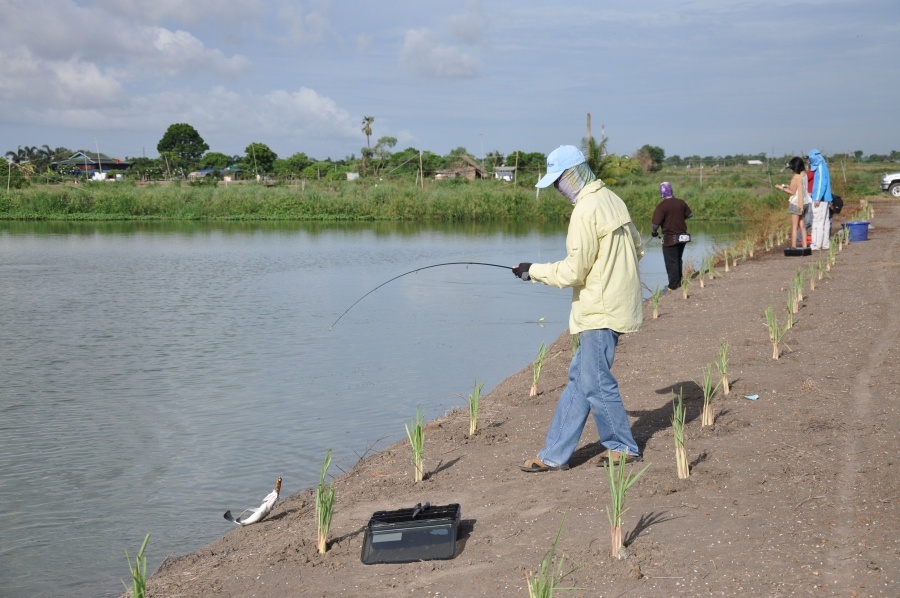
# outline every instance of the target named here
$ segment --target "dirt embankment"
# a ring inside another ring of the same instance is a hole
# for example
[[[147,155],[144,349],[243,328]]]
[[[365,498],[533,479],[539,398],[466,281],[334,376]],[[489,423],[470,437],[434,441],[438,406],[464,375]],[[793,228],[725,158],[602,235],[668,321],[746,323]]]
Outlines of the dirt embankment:
[[[467,415],[460,410],[429,424],[425,430],[427,480],[414,486],[408,444],[399,443],[362,461],[336,481],[336,506],[327,555],[316,554],[314,499],[309,490],[282,501],[263,523],[235,530],[193,554],[168,560],[149,580],[149,594],[154,597],[199,596],[281,598],[288,596],[526,596],[525,573],[536,570],[566,517],[558,549],[577,570],[562,584],[579,588],[566,596],[621,596],[728,595],[897,596],[900,570],[897,475],[900,311],[895,305],[900,279],[900,203],[878,199],[869,241],[852,243],[837,255],[836,265],[806,293],[776,362],[764,323],[764,311],[771,305],[784,323],[789,287],[799,267],[806,274],[821,257],[784,258],[780,251],[762,252],[702,287],[692,282],[686,301],[679,291],[661,299],[659,319],[652,319],[647,306],[644,331],[622,339],[614,368],[649,470],[628,493],[623,532],[630,558],[612,561],[606,511],[610,496],[603,470],[591,463],[600,450],[591,420],[567,472],[524,474],[516,466],[538,452],[565,379],[572,348],[566,333],[551,347],[536,397],[530,399],[531,367],[514,374],[482,400],[481,429],[469,439]],[[364,527],[373,511],[408,507],[427,500],[436,505],[460,503],[463,517],[455,559],[368,567],[359,561]],[[715,361],[722,343],[727,343],[731,394],[714,398],[715,427],[700,428],[702,367]],[[690,479],[677,479],[671,425],[673,391],[683,390],[687,409],[686,444],[691,467]],[[662,259],[652,251],[645,259]]]

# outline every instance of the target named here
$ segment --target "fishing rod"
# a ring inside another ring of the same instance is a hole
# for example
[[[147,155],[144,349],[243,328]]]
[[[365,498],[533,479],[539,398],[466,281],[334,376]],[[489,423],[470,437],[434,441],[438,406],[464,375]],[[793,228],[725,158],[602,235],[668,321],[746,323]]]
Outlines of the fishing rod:
[[[398,275],[380,284],[366,293],[346,309],[335,321],[329,328],[330,331],[346,313],[365,298],[380,288],[393,281],[410,274],[416,273],[423,270],[438,267],[453,265],[473,265],[494,267],[512,270],[512,267],[490,263],[472,262],[448,262],[421,267]]]

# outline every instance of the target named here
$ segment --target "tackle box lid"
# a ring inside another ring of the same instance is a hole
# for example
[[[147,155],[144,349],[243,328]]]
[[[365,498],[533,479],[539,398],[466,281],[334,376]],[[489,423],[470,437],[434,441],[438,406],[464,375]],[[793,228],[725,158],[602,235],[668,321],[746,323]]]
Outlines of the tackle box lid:
[[[414,562],[427,560],[452,559],[455,555],[458,530],[461,514],[460,504],[433,506],[427,502],[411,508],[374,512],[366,526],[361,555],[361,561],[365,564]]]

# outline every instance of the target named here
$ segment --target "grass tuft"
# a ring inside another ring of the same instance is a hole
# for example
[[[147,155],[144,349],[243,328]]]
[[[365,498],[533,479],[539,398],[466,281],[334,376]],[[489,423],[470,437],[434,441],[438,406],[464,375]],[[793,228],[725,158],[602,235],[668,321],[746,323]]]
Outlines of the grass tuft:
[[[558,532],[552,545],[545,554],[536,573],[526,572],[526,580],[529,594],[529,598],[551,598],[555,590],[579,589],[572,587],[562,587],[558,584],[581,567],[576,567],[564,572],[566,556],[561,554],[557,562],[556,553],[565,520],[564,516]]]
[[[130,594],[131,598],[146,598],[146,558],[144,553],[151,536],[147,534],[135,559],[133,565],[127,549],[125,551],[126,558],[128,562],[132,582]],[[123,580],[123,583],[128,591],[128,587]]]
[[[423,415],[417,407],[415,418],[409,424],[405,424],[407,434],[413,453],[412,461],[414,465],[415,473],[414,484],[423,481],[424,477],[424,430],[423,426],[424,418],[424,413]]]
[[[329,448],[322,465],[320,480],[316,490],[316,509],[317,531],[317,549],[319,554],[325,554],[327,550],[327,537],[330,530],[333,514],[335,491],[332,483],[326,487],[326,479],[328,468],[330,467],[332,456],[332,452]]]
[[[533,383],[531,387],[529,396],[532,397],[536,396],[538,392],[538,382],[540,378],[544,360],[548,350],[547,346],[542,342],[539,348],[537,357],[533,364]]]
[[[473,392],[468,397],[468,406],[470,426],[469,431],[469,436],[473,436],[477,429],[480,396],[483,386],[483,382],[479,384],[476,377]]]

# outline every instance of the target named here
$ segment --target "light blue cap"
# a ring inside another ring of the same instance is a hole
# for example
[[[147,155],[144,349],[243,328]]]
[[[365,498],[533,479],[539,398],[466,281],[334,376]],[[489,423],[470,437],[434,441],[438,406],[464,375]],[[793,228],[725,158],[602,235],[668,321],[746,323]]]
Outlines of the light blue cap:
[[[574,146],[568,145],[564,145],[559,147],[548,155],[547,162],[547,172],[538,182],[535,186],[539,188],[546,188],[553,184],[561,175],[566,170],[585,162],[584,156],[580,150]]]

